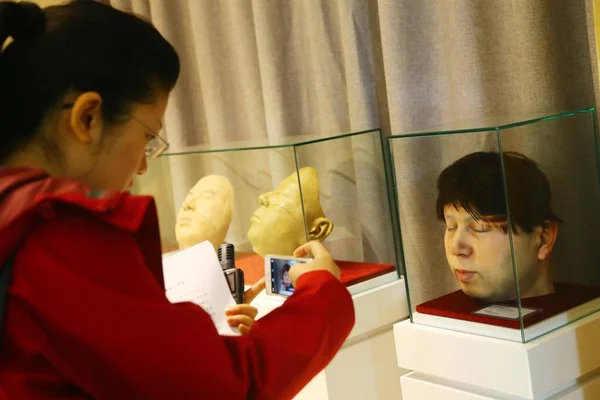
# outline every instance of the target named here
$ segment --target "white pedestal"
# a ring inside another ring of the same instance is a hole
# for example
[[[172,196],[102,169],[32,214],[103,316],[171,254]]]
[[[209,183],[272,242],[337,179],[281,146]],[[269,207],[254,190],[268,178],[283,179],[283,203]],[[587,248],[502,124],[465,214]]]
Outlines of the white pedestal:
[[[400,378],[403,400],[483,400],[570,399],[600,399],[600,352],[597,347],[600,336],[600,313],[596,313],[527,343],[519,343],[412,323],[408,320],[395,324],[394,329],[398,366],[414,371]]]
[[[319,374],[296,396],[295,400],[372,400],[401,399],[401,394],[398,381],[402,373],[398,370],[394,348],[393,324],[408,317],[407,303],[404,280],[400,279],[366,291],[353,295],[355,308],[356,322],[352,332],[340,351],[328,366]],[[259,318],[282,304],[284,299],[262,293],[251,303],[259,309]]]

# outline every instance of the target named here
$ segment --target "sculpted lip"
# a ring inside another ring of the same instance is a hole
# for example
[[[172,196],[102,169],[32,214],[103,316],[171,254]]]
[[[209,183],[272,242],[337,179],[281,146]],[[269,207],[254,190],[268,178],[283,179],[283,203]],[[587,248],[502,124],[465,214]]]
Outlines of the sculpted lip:
[[[458,280],[462,282],[468,282],[474,278],[476,274],[476,272],[462,269],[457,269],[456,271],[455,269],[455,274]]]
[[[179,223],[182,224],[186,224],[191,222],[193,220],[188,216],[184,216],[179,219]]]

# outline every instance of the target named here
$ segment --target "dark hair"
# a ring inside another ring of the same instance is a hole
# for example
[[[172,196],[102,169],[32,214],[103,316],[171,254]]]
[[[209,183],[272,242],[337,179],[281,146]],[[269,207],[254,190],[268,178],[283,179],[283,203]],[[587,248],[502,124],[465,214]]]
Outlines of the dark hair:
[[[497,223],[507,232],[507,211],[501,160],[498,152],[474,152],[456,161],[442,171],[437,180],[438,196],[436,206],[436,213],[439,220],[444,221],[444,206],[451,205],[464,208],[474,218],[478,220],[484,219]],[[501,155],[503,160],[511,223],[514,231],[532,232],[535,226],[546,226],[548,221],[559,223],[563,222],[555,215],[551,207],[551,191],[549,181],[536,163],[528,157],[516,152],[505,152]]]
[[[134,15],[123,12],[93,0],[75,0],[66,4],[42,9],[34,3],[5,1],[0,1],[0,47],[10,36],[12,41],[0,55],[0,162],[4,161],[15,151],[31,142],[48,113],[62,106],[61,102],[66,94],[74,92],[96,91],[102,96],[102,115],[107,124],[125,121],[133,103],[152,103],[158,89],[172,90],[178,78],[180,65],[178,55],[174,49],[151,24]]]
[[[289,272],[291,268],[289,264],[287,263],[285,263],[282,268],[282,276],[284,272]]]

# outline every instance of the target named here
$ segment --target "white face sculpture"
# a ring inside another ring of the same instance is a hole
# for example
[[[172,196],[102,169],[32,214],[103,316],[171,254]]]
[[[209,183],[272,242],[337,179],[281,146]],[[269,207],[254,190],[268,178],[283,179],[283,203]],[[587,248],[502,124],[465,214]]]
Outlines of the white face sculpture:
[[[231,222],[232,215],[233,189],[231,184],[225,176],[210,175],[200,179],[190,191],[183,204],[178,214],[175,228],[176,236],[180,249],[185,249],[206,240],[210,241],[216,250],[224,241]]]
[[[306,218],[306,230],[302,209],[302,204],[297,176],[295,172],[283,180],[274,191],[262,194],[259,198],[260,207],[255,211],[251,219],[251,224],[248,234],[248,238],[257,254],[264,256],[268,254],[279,255],[291,255],[296,248],[307,241],[307,232],[309,240],[323,241],[333,229],[333,223],[323,215],[319,199],[319,184],[316,170],[310,166],[299,169],[300,180],[302,185],[302,196]]]

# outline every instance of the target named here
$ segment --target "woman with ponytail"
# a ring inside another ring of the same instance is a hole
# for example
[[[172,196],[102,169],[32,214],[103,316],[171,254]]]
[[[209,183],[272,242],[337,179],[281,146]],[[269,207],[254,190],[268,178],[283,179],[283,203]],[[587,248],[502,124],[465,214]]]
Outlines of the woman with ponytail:
[[[148,162],[169,148],[160,126],[170,94],[178,78],[180,65],[176,51],[150,23],[94,0],[75,0],[63,5],[41,9],[32,3],[0,1],[0,335],[0,399],[286,399],[291,398],[333,358],[354,325],[354,312],[350,296],[339,280],[339,270],[321,244],[311,242],[297,250],[298,257],[311,253],[315,261],[292,268],[290,275],[295,291],[285,304],[254,323],[247,334],[235,337],[220,336],[206,311],[191,303],[172,304],[166,299],[162,276],[161,249],[156,212],[152,198],[131,196],[125,192],[135,175],[144,173]]]

